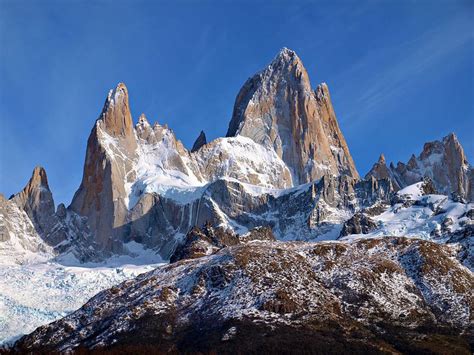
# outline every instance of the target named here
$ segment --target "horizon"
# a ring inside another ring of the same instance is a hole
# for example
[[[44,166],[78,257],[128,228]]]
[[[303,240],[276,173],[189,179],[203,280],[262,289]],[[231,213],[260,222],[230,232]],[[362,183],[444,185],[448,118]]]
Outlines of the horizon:
[[[53,1],[43,3],[25,2],[1,4],[0,33],[3,50],[0,61],[0,114],[2,118],[0,161],[0,190],[7,198],[23,189],[36,165],[45,167],[56,206],[60,203],[69,204],[81,181],[87,140],[109,90],[121,81],[127,85],[134,125],[143,112],[150,123],[167,124],[189,150],[202,129],[209,141],[225,136],[236,96],[247,79],[266,67],[281,48],[288,47],[298,54],[308,72],[313,90],[321,82],[327,82],[338,121],[358,171],[362,178],[383,153],[388,163],[401,161],[406,163],[412,154],[418,156],[426,142],[440,140],[452,132],[459,138],[469,162],[474,155],[474,144],[472,140],[474,107],[473,59],[474,53],[472,17],[474,4],[468,1],[437,2],[427,11],[428,3],[390,2],[370,8],[358,7],[355,2],[342,2],[343,8],[334,7],[322,2],[310,2],[284,7],[285,2],[255,8],[256,14],[227,23],[212,15],[246,14],[246,10],[227,3],[218,8],[205,1],[198,12],[206,20],[202,26],[191,6],[144,2],[130,10],[140,20],[126,22],[126,48],[99,29],[118,28],[114,15],[127,16],[125,3],[106,1],[96,4],[73,3],[66,5]],[[261,20],[269,28],[243,28],[265,14],[277,19],[285,11],[291,14],[283,18],[297,35],[290,36],[273,22]],[[395,13],[394,20],[383,17],[388,8]],[[373,46],[379,49],[367,52],[361,45]],[[132,52],[123,61],[121,55],[124,50]],[[100,13],[111,10],[110,16],[104,19]],[[189,20],[184,28],[177,17]],[[379,34],[366,29],[366,25],[378,29]],[[32,77],[39,81],[41,91],[32,81]],[[330,15],[335,12],[340,16],[335,21]],[[173,19],[168,13],[180,14]],[[240,56],[248,47],[251,52]],[[140,49],[147,57],[137,55]],[[20,5],[30,4],[26,10]]]

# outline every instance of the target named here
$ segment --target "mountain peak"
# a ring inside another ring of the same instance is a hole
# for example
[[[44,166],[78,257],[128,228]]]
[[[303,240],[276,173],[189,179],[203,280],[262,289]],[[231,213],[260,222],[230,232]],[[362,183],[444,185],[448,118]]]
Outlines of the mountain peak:
[[[275,58],[274,61],[283,61],[290,62],[294,60],[298,60],[299,62],[299,58],[296,53],[296,52],[292,50],[287,48],[288,47],[283,47],[278,53]]]
[[[443,137],[443,140],[442,140],[444,144],[454,143],[455,144],[460,144],[456,135],[452,132],[447,135],[448,136]]]
[[[119,83],[115,89],[110,90],[107,97],[99,119],[104,123],[104,128],[107,133],[114,137],[123,136],[128,136],[133,135],[133,123],[130,111],[128,91],[124,83]]]
[[[191,150],[193,152],[194,152],[200,149],[203,145],[207,144],[207,141],[206,136],[203,130],[202,129],[199,135],[195,141]]]
[[[378,162],[380,164],[384,164],[384,165],[386,164],[386,160],[384,155],[382,152],[379,157]]]
[[[145,114],[143,112],[139,117],[138,121],[138,125],[148,125],[149,127],[149,123],[147,119]]]
[[[47,176],[45,169],[41,166],[36,166],[33,171],[32,175],[29,181],[28,185],[33,186],[43,187],[49,190],[49,188]]]
[[[309,182],[320,178],[329,172],[334,175],[347,175],[358,178],[358,174],[337,121],[326,84],[321,84],[314,92],[311,86],[310,80],[302,62],[295,52],[287,48],[283,48],[269,65],[261,72],[248,79],[237,96],[227,134],[228,137],[242,135],[274,150],[277,154],[288,166],[293,173],[293,184],[299,184]]]
[[[474,200],[474,169],[469,165],[462,146],[454,133],[451,133],[441,139],[428,142],[424,144],[422,152],[416,157],[413,153],[407,163],[398,162],[396,166],[390,163],[389,170],[385,167],[381,168],[380,159],[366,176],[373,176],[378,179],[387,177],[391,178],[394,185],[397,189],[405,187],[423,180],[426,177],[431,178],[436,190],[444,194],[449,194],[453,193],[470,201]]]
[[[46,172],[44,168],[40,166],[34,167],[34,169],[31,177],[23,190],[12,197],[11,199],[18,207],[26,212],[35,225],[40,231],[44,231],[49,224],[51,216],[55,214],[55,207],[53,197],[49,187]]]
[[[280,80],[284,77],[290,76],[292,81],[296,79],[303,84],[310,87],[309,79],[308,75],[301,60],[298,56],[294,51],[285,47],[279,51],[279,52],[265,70],[263,70],[262,74],[271,80]]]
[[[31,197],[31,195],[35,193],[40,191],[45,193],[51,195],[46,172],[44,168],[40,166],[36,166],[33,171],[31,176],[28,182],[25,186],[22,191],[13,196],[12,199],[17,200],[17,201],[22,200],[21,205],[24,204],[27,199]]]

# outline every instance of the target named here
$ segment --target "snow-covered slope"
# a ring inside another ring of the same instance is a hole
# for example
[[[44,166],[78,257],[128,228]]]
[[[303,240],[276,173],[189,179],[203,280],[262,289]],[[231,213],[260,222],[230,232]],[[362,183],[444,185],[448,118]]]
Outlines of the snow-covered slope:
[[[427,239],[436,239],[441,241],[445,241],[449,239],[449,234],[457,232],[467,225],[474,223],[467,213],[474,209],[474,203],[463,203],[454,201],[447,196],[436,194],[427,194],[423,192],[423,182],[419,182],[398,191],[393,201],[392,205],[386,205],[383,212],[379,214],[371,217],[377,224],[377,229],[369,234],[376,236],[412,236]]]
[[[251,350],[261,353],[274,352],[302,352],[308,349],[318,349],[322,352],[400,352],[433,349],[442,353],[456,348],[458,353],[468,353],[472,334],[472,290],[474,286],[474,276],[453,257],[457,248],[416,239],[396,238],[379,238],[343,242],[309,243],[254,242],[225,248],[216,254],[165,266],[99,293],[76,312],[54,323],[39,328],[16,344],[18,351],[68,351],[79,348],[143,353],[159,347],[160,351],[187,352],[217,352],[246,353]]]
[[[438,243],[459,243],[463,249],[460,258],[467,267],[474,271],[474,203],[464,203],[453,200],[447,196],[427,192],[427,186],[431,185],[429,180],[413,184],[398,191],[391,200],[391,204],[377,204],[361,211],[366,217],[365,223],[369,225],[363,237],[371,237],[392,236],[420,238],[434,241]],[[345,234],[342,239],[351,239],[363,235]]]
[[[25,211],[21,210],[16,204],[9,201],[0,194],[0,260],[2,264],[22,264],[33,261],[45,261],[55,256],[53,248],[45,243],[38,235],[32,222]]]
[[[143,194],[155,193],[179,202],[189,202],[200,198],[200,194],[195,192],[203,191],[202,187],[219,179],[235,179],[241,182],[261,187],[282,189],[292,187],[291,176],[287,167],[279,157],[272,150],[268,150],[248,138],[241,136],[229,138],[220,138],[202,147],[194,152],[184,151],[179,155],[179,144],[174,136],[173,132],[166,128],[162,128],[162,139],[155,143],[149,143],[140,139],[138,149],[138,157],[129,173],[136,177],[132,184],[127,184],[128,198],[128,208],[132,209]],[[108,147],[115,142],[110,136],[107,140]]]
[[[50,262],[25,265],[0,265],[0,345],[8,343],[22,335],[31,332],[39,326],[52,322],[63,317],[77,309],[98,292],[144,272],[153,269],[155,265],[151,264],[145,265],[123,265],[118,267],[100,266],[67,267],[57,263]]]

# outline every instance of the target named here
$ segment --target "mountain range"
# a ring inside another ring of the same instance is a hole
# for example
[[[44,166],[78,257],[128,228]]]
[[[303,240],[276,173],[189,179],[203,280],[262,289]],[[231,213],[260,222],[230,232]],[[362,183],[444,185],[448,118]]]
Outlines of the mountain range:
[[[166,124],[150,123],[144,113],[133,124],[127,87],[122,83],[109,92],[88,139],[82,181],[69,206],[55,205],[44,168],[37,167],[23,190],[7,199],[0,194],[0,256],[2,263],[21,264],[54,261],[66,265],[72,263],[104,263],[116,256],[142,257],[137,247],[171,263],[100,293],[75,312],[20,339],[9,352],[107,350],[142,352],[157,349],[163,352],[277,352],[288,348],[301,353],[308,347],[326,352],[447,352],[470,353],[473,345],[472,315],[474,280],[474,173],[455,134],[425,144],[419,156],[412,155],[407,163],[387,164],[383,154],[363,178],[359,174],[337,120],[327,84],[321,83],[314,90],[302,61],[295,52],[284,47],[267,67],[247,80],[237,95],[226,136],[208,142],[202,131],[189,151]]]

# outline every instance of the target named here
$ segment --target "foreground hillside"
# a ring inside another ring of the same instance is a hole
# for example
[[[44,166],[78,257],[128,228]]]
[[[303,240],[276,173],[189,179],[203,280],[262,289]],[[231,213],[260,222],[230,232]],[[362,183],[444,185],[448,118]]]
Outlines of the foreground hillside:
[[[338,242],[308,243],[255,241],[224,248],[212,255],[190,260],[182,260],[139,276],[98,294],[77,311],[61,320],[39,328],[16,344],[15,351],[49,352],[87,349],[91,350],[135,353],[160,352],[233,352],[251,353],[274,352],[336,352],[369,353],[426,352],[468,354],[472,351],[472,320],[474,275],[455,259],[456,247],[415,239],[385,237]]]

